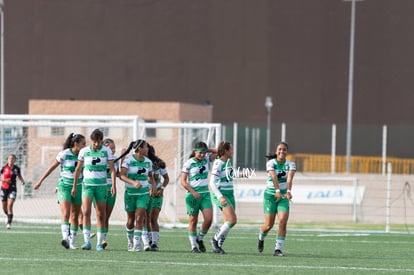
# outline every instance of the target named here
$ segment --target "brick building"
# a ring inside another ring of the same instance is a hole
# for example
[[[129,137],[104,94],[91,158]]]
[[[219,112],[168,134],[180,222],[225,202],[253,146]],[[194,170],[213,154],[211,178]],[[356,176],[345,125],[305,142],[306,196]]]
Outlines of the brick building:
[[[30,99],[150,101],[179,102],[213,105],[213,122],[229,124],[237,122],[257,127],[266,127],[265,96],[272,96],[275,104],[272,110],[272,137],[279,137],[280,122],[288,124],[288,140],[296,152],[330,154],[330,125],[338,125],[338,154],[345,154],[345,127],[347,116],[348,72],[351,5],[349,1],[282,1],[276,0],[250,1],[246,0],[206,1],[179,0],[175,1],[61,0],[5,0],[5,113],[10,114],[28,113]],[[409,140],[414,136],[414,117],[412,112],[414,60],[412,51],[414,40],[412,35],[414,0],[377,0],[373,1],[357,1],[355,43],[355,64],[353,120],[354,124],[352,153],[358,155],[381,155],[381,125],[389,125],[388,154],[398,157],[412,157]]]

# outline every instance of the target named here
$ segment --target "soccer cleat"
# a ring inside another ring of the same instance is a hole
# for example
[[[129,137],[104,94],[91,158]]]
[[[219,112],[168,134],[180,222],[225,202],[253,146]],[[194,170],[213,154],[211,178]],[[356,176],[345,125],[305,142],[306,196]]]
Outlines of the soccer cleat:
[[[259,253],[263,252],[264,246],[264,240],[260,240],[259,238],[258,243],[258,252],[261,252]]]
[[[7,229],[11,229],[11,224],[9,223],[7,223],[6,226]]]
[[[65,239],[62,239],[61,242],[61,244],[64,248],[69,249],[70,248],[69,241]]]
[[[225,240],[224,236],[223,238],[222,236],[218,241],[218,246],[221,247],[222,247]]]
[[[197,247],[193,247],[191,251],[191,253],[200,253],[199,249]]]
[[[142,249],[141,245],[134,245],[133,248],[132,252],[133,251],[139,252],[143,250]]]
[[[89,242],[85,242],[81,247],[82,250],[91,250],[91,243]]]
[[[69,244],[69,249],[74,250],[79,249],[73,244]]]
[[[159,251],[159,246],[158,248],[157,244],[153,243],[151,246],[151,250],[154,251]]]
[[[103,251],[104,249],[103,245],[101,244],[97,244],[96,249],[96,251]]]
[[[220,247],[217,240],[216,241],[214,237],[213,237],[210,242],[211,243],[213,252],[219,254],[225,254],[224,250]]]
[[[133,251],[133,243],[132,242],[128,242],[128,251]]]
[[[104,239],[102,242],[103,249],[107,249],[106,248],[108,244]]]
[[[277,249],[274,251],[273,257],[274,256],[284,256],[284,255],[281,250]]]
[[[212,249],[214,253],[218,253],[220,252],[220,248],[218,244],[218,241],[213,238],[215,237],[213,237],[210,242],[212,247]]]
[[[203,253],[206,252],[206,248],[203,242],[203,240],[198,240],[196,241],[198,245],[199,251]]]
[[[94,238],[96,235],[96,233],[92,233],[91,235],[90,233],[90,238]]]
[[[144,246],[144,251],[151,251],[151,247],[149,246]]]

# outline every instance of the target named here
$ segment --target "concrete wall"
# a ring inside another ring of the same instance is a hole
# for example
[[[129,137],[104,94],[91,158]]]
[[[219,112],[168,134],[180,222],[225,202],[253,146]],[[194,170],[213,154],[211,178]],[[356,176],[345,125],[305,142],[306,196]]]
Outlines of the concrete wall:
[[[159,1],[79,0],[8,0],[5,5],[5,113],[28,113],[28,99],[54,99],[142,101],[167,101],[211,104],[214,108],[213,121],[221,123],[246,123],[254,127],[266,127],[265,96],[272,96],[275,103],[271,113],[272,137],[278,142],[280,122],[288,123],[289,142],[296,152],[324,153],[329,150],[330,139],[324,134],[334,122],[338,127],[338,154],[345,152],[345,128],[347,117],[350,21],[351,5],[350,1],[330,0],[259,0],[196,1],[192,0]],[[395,157],[413,157],[410,141],[414,135],[414,118],[412,110],[414,79],[413,47],[414,1],[410,0],[357,1],[355,44],[355,63],[353,108],[354,140],[352,153],[358,155],[378,155],[377,139],[367,131],[385,125],[393,126],[389,152]],[[301,129],[295,129],[292,124],[298,125]]]

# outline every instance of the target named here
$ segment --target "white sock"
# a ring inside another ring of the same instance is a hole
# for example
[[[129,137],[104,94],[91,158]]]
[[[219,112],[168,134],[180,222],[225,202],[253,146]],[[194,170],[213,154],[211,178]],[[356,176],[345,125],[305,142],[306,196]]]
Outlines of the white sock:
[[[134,230],[133,228],[131,229],[126,228],[126,234],[128,241],[128,243],[133,243],[134,235]]]
[[[85,229],[85,226],[83,230],[84,242],[85,242],[89,243],[90,241],[90,230]]]
[[[151,232],[152,239],[152,243],[158,245],[159,239],[159,232],[155,231]]]
[[[275,250],[282,250],[283,244],[284,246],[284,242],[285,240],[283,239],[277,239],[276,241]]]
[[[134,234],[133,237],[134,235],[133,243],[135,247],[141,247],[142,231],[140,230],[134,230]]]
[[[142,232],[142,239],[144,246],[149,246],[149,239],[148,232],[145,228]]]
[[[197,241],[196,243],[197,237],[195,236],[190,236],[189,234],[189,238],[190,242],[192,248],[197,247]]]
[[[77,231],[71,231],[70,245],[71,244],[73,246],[75,246],[77,234]]]
[[[69,237],[70,228],[69,230],[69,224],[65,223],[62,223],[61,225],[62,239],[67,240]]]
[[[96,237],[97,235],[97,245],[102,244],[103,238],[104,233],[103,232],[99,232],[98,230]]]
[[[215,239],[218,241],[222,239],[224,240],[227,236],[232,226],[231,227],[231,223],[227,222],[225,222],[221,227],[219,231],[215,234]]]

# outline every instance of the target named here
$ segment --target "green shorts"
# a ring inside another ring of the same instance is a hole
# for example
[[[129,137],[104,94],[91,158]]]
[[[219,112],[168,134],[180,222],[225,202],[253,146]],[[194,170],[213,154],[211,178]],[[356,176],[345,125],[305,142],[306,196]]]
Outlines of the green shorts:
[[[235,210],[235,202],[234,193],[233,191],[229,191],[223,190],[221,192],[223,196],[227,201],[227,204],[223,206],[224,205],[221,205],[220,201],[213,192],[212,196],[212,199],[215,205],[220,209],[222,209],[228,206],[232,206]]]
[[[112,185],[107,185],[107,197],[106,201],[107,205],[112,206],[116,205],[115,204],[116,198],[116,194],[114,195],[112,195],[111,190],[112,189]]]
[[[72,197],[71,193],[72,189],[72,186],[70,185],[64,184],[61,182],[58,183],[58,188],[57,197],[59,202],[67,200],[71,201],[72,204],[80,205],[82,202],[82,186],[81,184],[77,185],[77,187],[75,197]]]
[[[159,196],[161,197],[150,197],[150,200],[148,212],[149,212],[154,208],[162,209],[160,208],[162,208],[163,200],[163,196]]]
[[[264,195],[263,205],[263,209],[265,214],[275,214],[279,212],[289,212],[289,207],[290,203],[288,199],[284,198],[283,198],[276,202],[275,200],[275,196],[271,194],[265,192]]]
[[[107,189],[106,185],[92,186],[83,185],[82,190],[82,198],[90,197],[91,198],[96,202],[106,202],[107,198]]]
[[[205,209],[212,209],[212,204],[210,194],[209,192],[199,194],[202,196],[198,199],[195,199],[193,195],[191,193],[187,192],[185,199],[186,203],[187,214],[190,215],[198,215],[199,211],[201,211]]]
[[[150,198],[149,194],[131,195],[126,192],[125,191],[124,198],[124,208],[126,212],[134,212],[138,208],[143,208],[147,210],[149,208],[149,204]]]
[[[116,194],[113,196],[111,192],[112,185],[111,187],[111,185],[107,185],[107,191],[106,204],[110,206],[114,206],[115,204],[116,198]],[[94,197],[93,201],[94,207],[96,204],[96,200]]]

